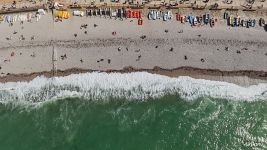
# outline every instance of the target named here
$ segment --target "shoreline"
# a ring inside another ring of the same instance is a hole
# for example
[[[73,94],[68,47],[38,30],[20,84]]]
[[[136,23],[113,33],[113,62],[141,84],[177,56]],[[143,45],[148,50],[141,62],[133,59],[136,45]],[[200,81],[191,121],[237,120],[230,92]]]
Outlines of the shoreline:
[[[216,69],[204,69],[188,67],[182,67],[171,69],[164,69],[159,67],[155,67],[152,69],[139,69],[131,67],[126,67],[121,70],[94,70],[77,68],[73,68],[62,71],[63,70],[58,70],[55,72],[51,71],[35,72],[28,74],[10,74],[6,76],[0,78],[0,83],[30,81],[39,76],[44,76],[48,78],[55,77],[62,77],[67,76],[73,74],[88,73],[95,72],[118,73],[125,73],[142,72],[146,72],[154,74],[162,75],[170,77],[188,76],[197,79],[202,79],[232,83],[242,86],[248,86],[257,84],[262,83],[267,83],[267,72],[261,71],[241,70],[243,71],[223,71]]]

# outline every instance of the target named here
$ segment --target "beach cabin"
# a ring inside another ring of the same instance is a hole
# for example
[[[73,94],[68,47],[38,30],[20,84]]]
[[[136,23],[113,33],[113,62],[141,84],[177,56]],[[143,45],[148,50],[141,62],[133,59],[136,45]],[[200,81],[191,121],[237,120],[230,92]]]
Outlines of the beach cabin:
[[[186,16],[181,16],[181,23],[184,23],[186,19]]]
[[[194,20],[193,16],[190,15],[187,17],[189,24],[193,25],[193,20]]]
[[[250,21],[250,25],[251,27],[255,27],[256,25],[256,20],[254,19]]]
[[[41,15],[45,15],[46,13],[44,9],[38,9],[38,11],[37,12]]]
[[[224,17],[222,18],[227,19],[228,19],[229,16],[227,12],[224,12]]]
[[[231,14],[228,18],[227,23],[229,26],[233,26],[234,16],[232,15]]]
[[[171,20],[173,16],[172,12],[171,11],[167,11],[167,16],[169,20]]]
[[[214,19],[210,19],[210,27],[214,27],[215,23]]]
[[[208,24],[210,19],[210,15],[206,13],[207,14],[203,15],[203,18],[204,24],[208,25],[206,24]]]
[[[70,17],[70,12],[66,11],[56,11],[55,16],[56,17],[63,19],[69,19]]]
[[[138,25],[143,25],[143,20],[144,19],[140,18],[138,20]]]
[[[156,12],[157,19],[161,19],[161,12],[159,11]]]
[[[264,27],[265,25],[265,20],[262,18],[260,18],[259,21],[259,26]]]
[[[167,21],[168,19],[168,15],[169,14],[165,13],[163,15],[163,21]]]
[[[157,18],[157,14],[156,10],[150,10],[148,14],[148,19],[151,20],[156,20]]]
[[[132,11],[130,10],[128,10],[126,14],[127,18],[132,18]]]
[[[74,10],[73,12],[73,16],[78,16],[83,17],[84,16],[84,12],[79,10]]]
[[[0,22],[4,21],[4,16],[0,15]]]
[[[176,20],[179,21],[181,20],[181,16],[178,12],[176,15]]]

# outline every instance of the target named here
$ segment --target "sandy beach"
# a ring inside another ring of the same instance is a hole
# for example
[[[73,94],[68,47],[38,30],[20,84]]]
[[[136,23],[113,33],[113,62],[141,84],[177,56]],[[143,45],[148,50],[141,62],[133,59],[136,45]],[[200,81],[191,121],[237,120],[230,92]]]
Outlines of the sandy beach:
[[[37,22],[33,19],[32,23],[26,22],[22,24],[18,22],[14,23],[11,27],[6,23],[0,23],[0,30],[1,34],[0,43],[0,82],[24,80],[29,80],[41,74],[48,76],[59,75],[91,71],[120,71],[124,72],[135,71],[145,71],[172,76],[184,75],[199,78],[224,81],[245,85],[256,84],[262,82],[267,82],[267,32],[260,27],[250,28],[234,28],[226,26],[226,21],[221,19],[217,12],[208,12],[220,21],[212,28],[208,26],[193,27],[188,24],[182,24],[174,19],[165,22],[161,20],[147,20],[144,15],[144,25],[140,26],[137,25],[137,19],[125,19],[122,21],[119,19],[99,17],[72,17],[61,22],[54,22],[51,12],[44,16]],[[257,18],[265,18],[267,21],[267,14],[263,12],[256,12],[248,14],[245,12],[238,12],[240,16],[246,18],[253,17],[256,13]],[[183,14],[200,14],[196,11],[192,12],[183,10]],[[86,29],[80,26],[87,24]]]

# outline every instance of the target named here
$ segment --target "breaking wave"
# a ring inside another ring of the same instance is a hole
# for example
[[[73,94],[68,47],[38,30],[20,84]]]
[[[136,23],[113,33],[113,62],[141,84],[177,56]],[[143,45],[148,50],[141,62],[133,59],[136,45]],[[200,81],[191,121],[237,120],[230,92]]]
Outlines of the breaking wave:
[[[95,100],[106,100],[110,98],[125,98],[129,100],[137,100],[142,101],[151,98],[159,98],[168,94],[177,94],[182,98],[188,100],[193,100],[202,97],[222,98],[223,99],[252,101],[257,100],[267,100],[267,84],[260,84],[247,87],[243,87],[233,84],[224,82],[212,81],[200,79],[195,79],[183,76],[175,78],[143,72],[127,73],[106,73],[92,72],[94,73],[75,74],[64,77],[47,78],[42,76],[35,79],[29,82],[16,82],[0,83],[0,103],[5,104],[10,103],[29,104],[33,104],[33,105],[42,103],[46,101],[69,97],[77,97]]]

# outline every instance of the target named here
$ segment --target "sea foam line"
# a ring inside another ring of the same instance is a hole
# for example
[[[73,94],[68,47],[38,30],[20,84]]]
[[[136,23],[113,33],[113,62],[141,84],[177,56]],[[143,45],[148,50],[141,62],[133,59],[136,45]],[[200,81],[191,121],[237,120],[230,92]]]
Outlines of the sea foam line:
[[[50,100],[68,97],[80,97],[89,99],[100,100],[106,99],[110,97],[117,98],[125,98],[131,100],[145,100],[149,98],[159,98],[167,94],[177,94],[187,100],[193,100],[199,97],[205,97],[220,98],[234,100],[244,100],[248,101],[261,100],[267,100],[267,84],[260,84],[247,87],[243,87],[230,83],[200,79],[196,79],[189,77],[182,76],[175,78],[143,72],[127,73],[102,73],[95,72],[91,73],[75,74],[64,77],[47,78],[42,76],[35,79],[29,82],[16,82],[0,83],[0,103],[15,103],[38,104]]]

